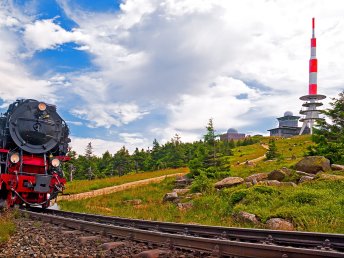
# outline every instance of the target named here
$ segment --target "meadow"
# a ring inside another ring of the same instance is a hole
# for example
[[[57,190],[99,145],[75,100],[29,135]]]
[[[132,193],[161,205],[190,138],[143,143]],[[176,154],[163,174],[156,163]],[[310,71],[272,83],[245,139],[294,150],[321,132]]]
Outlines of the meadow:
[[[290,187],[256,186],[248,188],[242,185],[219,191],[212,190],[202,196],[194,197],[192,201],[193,205],[191,209],[181,210],[174,204],[162,201],[164,194],[171,191],[174,187],[174,179],[169,178],[158,184],[152,184],[116,193],[78,201],[63,201],[59,202],[60,207],[64,210],[133,218],[164,221],[213,225],[249,227],[264,228],[263,223],[271,217],[281,217],[291,221],[297,230],[339,233],[344,233],[344,181],[318,180],[300,185],[296,188]],[[261,220],[263,224],[255,225],[236,222],[232,216],[239,211],[246,211],[257,215]],[[129,200],[141,200],[140,204],[136,205]],[[189,202],[188,198],[183,198],[180,202]]]
[[[122,184],[141,180],[156,177],[180,173],[187,173],[189,172],[188,168],[178,168],[176,169],[167,169],[150,172],[137,173],[133,173],[125,175],[120,177],[118,176],[100,179],[90,180],[75,180],[71,182],[67,182],[66,188],[63,194],[75,194],[95,190],[103,188]]]
[[[156,183],[115,193],[77,201],[62,201],[58,203],[63,210],[92,213],[151,220],[214,225],[264,228],[264,224],[269,218],[278,217],[291,221],[297,230],[323,232],[344,233],[344,182],[340,180],[324,180],[319,177],[315,180],[301,184],[296,187],[280,186],[264,186],[258,185],[247,188],[244,184],[219,191],[215,190],[213,186],[216,180],[209,180],[209,190],[200,196],[192,195],[182,197],[181,202],[192,202],[192,207],[188,209],[179,209],[176,204],[162,201],[165,193],[170,192],[175,188],[173,178],[168,178],[160,183]],[[254,173],[267,172],[283,167],[292,168],[305,154],[306,148],[313,144],[308,136],[297,136],[289,139],[275,138],[277,149],[279,156],[276,160],[269,161],[263,160],[247,165],[237,165],[237,163],[263,156],[266,151],[261,144],[268,144],[270,137],[264,137],[261,142],[253,145],[236,147],[231,158],[231,176],[245,177]],[[259,217],[261,223],[256,225],[235,221],[234,216],[238,211],[244,211],[255,214]],[[297,181],[297,174],[293,172],[286,180]],[[139,200],[140,204],[129,200]]]

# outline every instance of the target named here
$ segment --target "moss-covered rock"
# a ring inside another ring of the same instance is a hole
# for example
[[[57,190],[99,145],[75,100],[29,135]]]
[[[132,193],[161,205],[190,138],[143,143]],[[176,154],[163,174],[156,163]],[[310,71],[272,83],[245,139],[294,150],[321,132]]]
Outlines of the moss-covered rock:
[[[315,174],[321,171],[326,172],[324,171],[329,171],[331,170],[330,161],[326,158],[322,156],[308,156],[310,157],[306,157],[299,161],[295,166],[296,170],[297,170],[313,174]]]

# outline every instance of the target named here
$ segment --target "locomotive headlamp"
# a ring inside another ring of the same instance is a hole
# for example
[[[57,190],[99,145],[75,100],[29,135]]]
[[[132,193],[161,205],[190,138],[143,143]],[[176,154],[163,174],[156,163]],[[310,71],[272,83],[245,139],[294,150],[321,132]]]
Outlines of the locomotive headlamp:
[[[58,167],[60,164],[60,160],[55,158],[55,159],[52,160],[51,163],[53,167]]]
[[[41,111],[45,111],[46,109],[46,104],[42,102],[41,101],[38,105],[38,109]]]
[[[20,157],[18,153],[13,153],[10,157],[10,161],[15,164],[19,162],[20,161]]]

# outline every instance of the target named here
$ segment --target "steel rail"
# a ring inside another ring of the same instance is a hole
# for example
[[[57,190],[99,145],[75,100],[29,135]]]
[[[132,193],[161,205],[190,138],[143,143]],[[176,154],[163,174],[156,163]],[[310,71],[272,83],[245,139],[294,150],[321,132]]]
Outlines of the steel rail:
[[[298,247],[334,249],[338,251],[344,252],[344,234],[335,234],[312,232],[288,231],[277,230],[255,229],[228,227],[209,226],[201,225],[153,221],[125,218],[105,216],[92,214],[78,213],[56,210],[43,210],[38,208],[34,208],[33,211],[42,212],[55,215],[96,222],[126,227],[129,227],[146,230],[152,230],[167,233],[180,234],[210,238],[217,238],[227,240],[232,240],[244,242],[259,243],[266,243]]]
[[[328,249],[314,249],[275,245],[270,243],[256,243],[236,241],[225,239],[210,238],[195,236],[191,236],[183,234],[175,234],[135,228],[119,226],[90,221],[86,221],[81,219],[70,218],[61,216],[62,214],[57,215],[28,211],[23,211],[33,219],[37,219],[58,225],[71,228],[109,236],[116,236],[119,238],[128,239],[141,242],[146,242],[154,244],[163,245],[166,247],[171,247],[195,251],[201,251],[211,253],[217,256],[259,257],[270,258],[280,257],[285,258],[297,258],[344,257],[343,253]]]

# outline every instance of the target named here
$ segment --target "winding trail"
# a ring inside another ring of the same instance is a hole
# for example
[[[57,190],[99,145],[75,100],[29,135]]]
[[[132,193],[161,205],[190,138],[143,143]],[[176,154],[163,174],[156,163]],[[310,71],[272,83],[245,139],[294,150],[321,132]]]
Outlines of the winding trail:
[[[119,185],[108,187],[91,191],[77,194],[70,195],[58,196],[58,201],[61,200],[66,200],[68,201],[85,199],[108,194],[121,191],[135,187],[140,186],[146,185],[152,183],[156,183],[160,182],[166,178],[173,177],[182,176],[186,174],[187,173],[175,173],[177,174],[173,174],[156,177],[132,182],[126,183]]]
[[[264,154],[264,155],[254,159],[245,161],[240,163],[239,164],[239,165],[243,165],[249,163],[254,163],[262,160],[266,158],[266,154]],[[262,147],[267,150],[269,149],[269,146],[266,144],[261,144]]]

